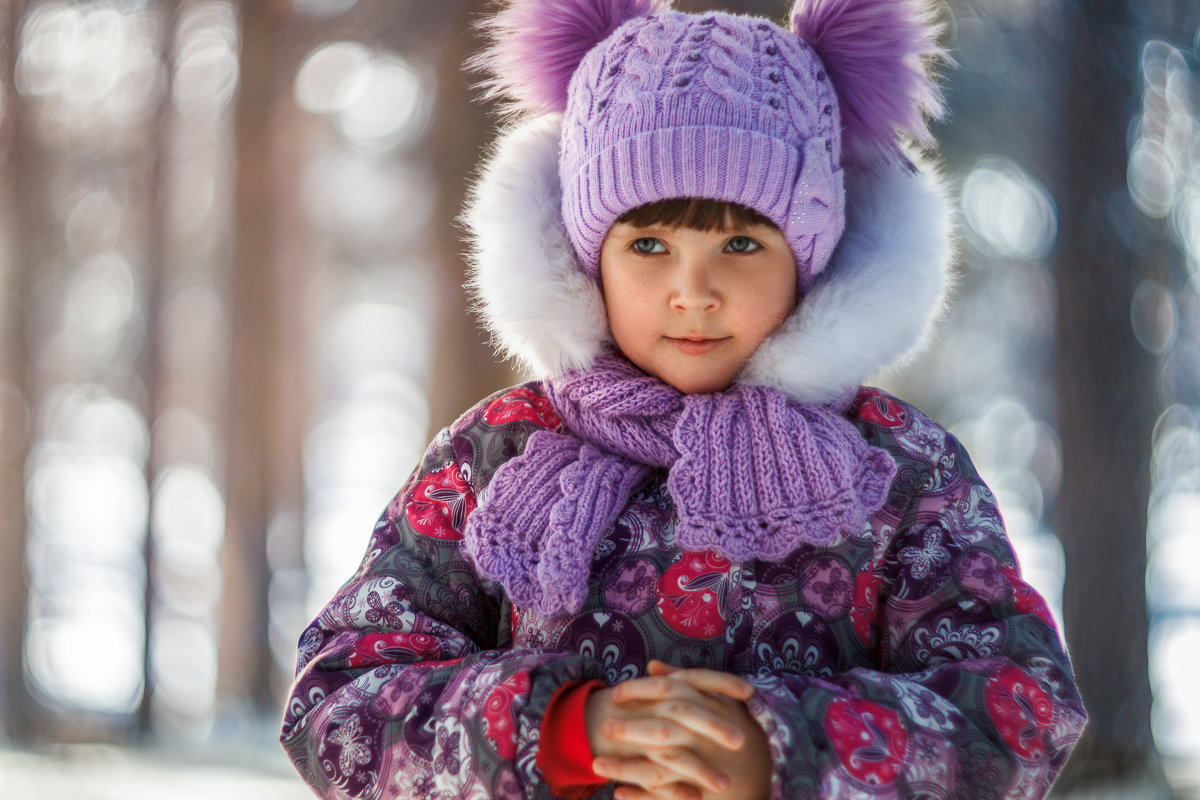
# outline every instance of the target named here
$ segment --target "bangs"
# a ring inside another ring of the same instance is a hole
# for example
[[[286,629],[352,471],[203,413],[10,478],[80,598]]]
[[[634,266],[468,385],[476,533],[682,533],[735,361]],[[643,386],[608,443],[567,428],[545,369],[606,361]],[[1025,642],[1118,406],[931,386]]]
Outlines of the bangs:
[[[774,223],[758,212],[741,204],[704,198],[674,198],[641,205],[626,212],[618,218],[616,222],[641,227],[659,225],[671,228],[687,228],[705,232],[717,231],[724,232],[730,228],[760,225],[775,227]]]

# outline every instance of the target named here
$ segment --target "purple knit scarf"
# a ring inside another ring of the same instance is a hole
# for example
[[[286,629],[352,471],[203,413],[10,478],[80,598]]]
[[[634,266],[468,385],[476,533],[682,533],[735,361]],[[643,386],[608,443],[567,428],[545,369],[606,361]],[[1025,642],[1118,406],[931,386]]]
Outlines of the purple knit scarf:
[[[646,374],[621,357],[606,354],[589,370],[569,373],[549,383],[549,398],[565,424],[565,432],[536,431],[522,454],[499,467],[466,527],[464,549],[482,575],[501,584],[513,602],[550,617],[579,611],[585,598],[593,551],[638,487],[658,468],[669,468],[667,484],[678,514],[677,544],[686,551],[713,550],[736,564],[752,558],[778,560],[801,544],[829,545],[841,531],[859,532],[867,517],[882,506],[897,465],[886,451],[868,445],[855,428],[827,406],[797,403],[776,389],[738,384],[717,394],[685,394]]]

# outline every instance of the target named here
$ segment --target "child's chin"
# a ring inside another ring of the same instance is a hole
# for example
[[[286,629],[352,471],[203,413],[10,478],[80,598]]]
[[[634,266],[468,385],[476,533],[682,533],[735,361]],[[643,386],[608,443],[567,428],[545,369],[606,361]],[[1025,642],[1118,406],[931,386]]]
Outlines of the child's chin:
[[[685,394],[709,394],[723,391],[732,385],[732,379],[724,379],[720,377],[706,374],[700,375],[683,375],[657,376],[662,380]]]

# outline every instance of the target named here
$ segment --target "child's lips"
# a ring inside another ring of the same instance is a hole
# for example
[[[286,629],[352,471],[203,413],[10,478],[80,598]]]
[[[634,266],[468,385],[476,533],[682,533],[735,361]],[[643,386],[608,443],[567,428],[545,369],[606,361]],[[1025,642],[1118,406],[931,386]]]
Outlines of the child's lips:
[[[690,336],[688,337],[666,337],[668,341],[684,354],[689,355],[704,355],[717,348],[727,337],[714,337]]]

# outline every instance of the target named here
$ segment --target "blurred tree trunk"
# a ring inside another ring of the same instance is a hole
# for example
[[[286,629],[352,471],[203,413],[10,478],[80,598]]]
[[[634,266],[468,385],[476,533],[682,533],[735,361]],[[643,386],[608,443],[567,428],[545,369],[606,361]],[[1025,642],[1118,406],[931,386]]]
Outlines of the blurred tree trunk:
[[[1138,42],[1126,0],[1095,0],[1074,13],[1076,27],[1073,51],[1064,54],[1069,68],[1064,136],[1065,182],[1061,215],[1061,250],[1057,266],[1057,355],[1058,421],[1064,456],[1064,482],[1056,503],[1054,526],[1064,544],[1067,569],[1064,596],[1064,620],[1079,685],[1091,716],[1088,727],[1059,784],[1063,789],[1114,782],[1147,780],[1163,784],[1150,727],[1145,576],[1150,443],[1155,411],[1153,361],[1136,340],[1130,322],[1130,303],[1135,286],[1157,269],[1150,254],[1129,250],[1117,230],[1134,212],[1126,186],[1126,133],[1137,96]]]
[[[306,313],[312,275],[325,256],[323,235],[312,223],[304,204],[305,160],[313,151],[306,140],[312,118],[295,103],[291,84],[308,52],[331,35],[327,25],[301,26],[295,14],[280,15],[280,43],[274,69],[272,180],[275,194],[273,302],[277,305],[277,349],[272,358],[274,373],[272,467],[275,478],[272,489],[273,511],[267,531],[271,578],[280,570],[303,569],[303,519],[304,515],[303,444],[312,415],[311,371],[314,348],[310,317]],[[268,618],[270,637],[279,643],[285,656],[275,660],[270,649],[270,640],[264,641],[264,658],[271,658],[270,708],[277,709],[287,695],[293,679],[297,630],[282,630]],[[269,594],[280,599],[277,587]]]
[[[297,435],[293,432],[295,396],[303,394],[303,385],[288,384],[302,349],[284,333],[300,318],[293,294],[297,276],[284,274],[277,242],[279,209],[285,203],[279,158],[281,86],[288,86],[281,72],[279,56],[287,3],[282,0],[245,0],[241,6],[240,83],[234,111],[236,173],[234,262],[230,284],[231,336],[225,483],[227,517],[223,563],[224,588],[220,620],[218,712],[240,714],[276,710],[272,690],[273,665],[269,647],[269,602],[270,568],[267,556],[267,535],[274,520],[289,517],[300,496]]]
[[[27,312],[30,306],[30,276],[36,257],[35,235],[39,187],[45,185],[38,170],[43,163],[29,137],[24,105],[16,92],[13,78],[21,23],[25,9],[24,0],[13,0],[0,10],[1,48],[0,67],[3,71],[3,113],[0,117],[0,167],[4,191],[0,203],[0,240],[6,248],[0,255],[0,736],[17,740],[28,739],[34,734],[34,705],[26,684],[23,664],[24,636],[27,610],[26,535],[24,472],[31,440],[30,407],[32,371]]]
[[[144,547],[145,588],[144,611],[143,692],[138,706],[137,723],[139,734],[145,739],[152,735],[152,711],[154,688],[152,654],[156,587],[155,553],[153,523],[155,477],[159,467],[153,434],[156,422],[164,410],[162,375],[159,352],[160,325],[164,296],[166,245],[169,234],[169,165],[171,149],[172,91],[174,83],[174,42],[180,0],[160,0],[162,27],[159,33],[159,52],[167,82],[150,123],[153,148],[146,189],[149,220],[144,273],[146,329],[138,368],[145,393],[142,413],[152,434],[144,469],[150,503]]]
[[[446,21],[441,30],[445,40],[439,54],[436,115],[429,135],[438,194],[432,223],[439,243],[437,258],[441,269],[433,276],[441,303],[434,323],[438,352],[434,363],[430,396],[430,425],[435,432],[479,399],[513,381],[511,366],[497,362],[469,307],[464,285],[467,265],[461,255],[465,249],[456,219],[463,207],[470,172],[483,153],[490,125],[485,112],[470,87],[477,78],[462,69],[464,60],[483,46],[473,34],[472,21],[495,7],[483,0],[457,1],[451,9],[442,9]]]

